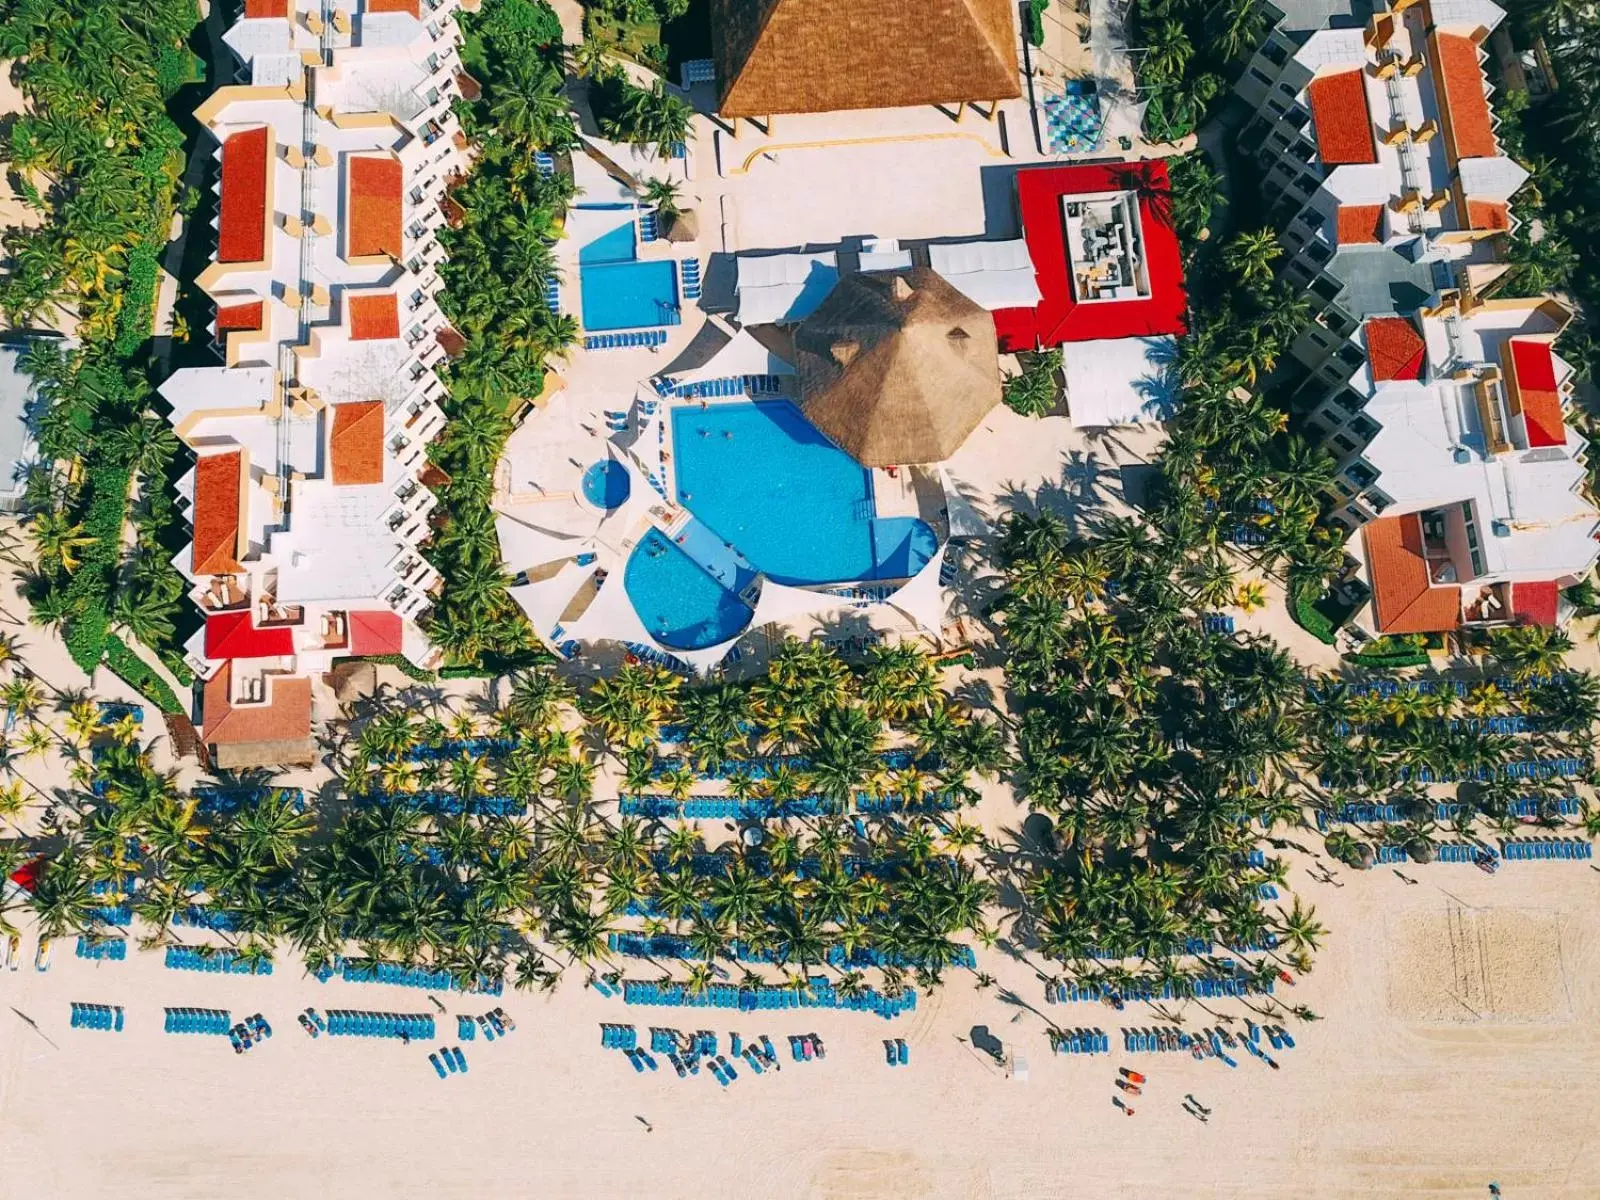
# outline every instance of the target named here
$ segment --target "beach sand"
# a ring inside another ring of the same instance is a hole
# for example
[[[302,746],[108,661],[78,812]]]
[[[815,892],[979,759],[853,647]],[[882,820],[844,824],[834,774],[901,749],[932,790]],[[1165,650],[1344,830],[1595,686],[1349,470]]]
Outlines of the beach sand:
[[[305,1006],[436,1013],[419,989],[310,979],[285,962],[267,979],[168,971],[154,952],[91,965],[60,943],[48,974],[33,971],[31,936],[21,971],[0,973],[0,1122],[9,1163],[0,1196],[238,1197],[329,1196],[975,1197],[1166,1196],[1214,1197],[1479,1196],[1496,1179],[1509,1197],[1600,1195],[1600,1157],[1591,1148],[1598,1101],[1600,874],[1579,863],[1509,864],[1493,879],[1465,866],[1412,867],[1413,887],[1386,870],[1339,876],[1344,888],[1293,878],[1333,932],[1312,976],[1282,994],[1325,1018],[1290,1026],[1298,1044],[1275,1073],[1240,1051],[1238,1070],[1177,1055],[1125,1055],[1118,1028],[1156,1023],[1144,1006],[1044,1005],[1034,971],[997,950],[979,954],[1000,987],[979,993],[966,972],[903,1018],[803,1011],[763,1014],[641,1008],[598,996],[573,972],[554,995],[448,996],[438,1044],[456,1045],[454,1015],[502,1004],[519,1024],[508,1040],[465,1042],[471,1072],[439,1081],[425,1059],[430,1046],[366,1039],[307,1038],[293,1018]],[[726,1092],[705,1074],[680,1082],[662,1057],[660,1073],[636,1075],[623,1055],[599,1047],[601,1021],[665,1025],[751,1036],[766,1032],[783,1053],[783,1071],[756,1077],[746,1066]],[[163,1004],[265,1012],[277,1036],[240,1057],[223,1038],[162,1034]],[[1105,1028],[1115,1052],[1089,1059],[1051,1055],[1044,1021]],[[120,1035],[68,1029],[68,1002],[125,1004],[128,1028]],[[1028,1080],[1019,1082],[968,1043],[977,1024],[1028,1062]],[[1150,1077],[1131,1120],[1111,1103],[1119,1065]],[[826,1062],[790,1063],[786,1035],[815,1031],[827,1042]],[[908,1067],[885,1067],[881,1039],[899,1035],[911,1044]],[[1204,1126],[1179,1107],[1189,1092],[1214,1111]],[[1214,1022],[1194,1004],[1185,1017],[1191,1028]]]

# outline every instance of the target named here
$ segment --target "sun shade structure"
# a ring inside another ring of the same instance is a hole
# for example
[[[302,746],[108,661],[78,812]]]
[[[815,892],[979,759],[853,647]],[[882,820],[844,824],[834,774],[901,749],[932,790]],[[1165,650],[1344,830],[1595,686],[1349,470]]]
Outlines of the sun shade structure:
[[[931,270],[920,268],[905,272],[848,276],[795,333],[804,414],[821,431],[866,467],[940,462],[950,457],[1002,397],[993,317]]]
[[[759,117],[783,113],[810,113],[1007,99],[1020,95],[1015,8],[1008,0],[932,0],[918,5],[899,0],[710,0],[713,48],[721,88],[719,110],[726,117]]]

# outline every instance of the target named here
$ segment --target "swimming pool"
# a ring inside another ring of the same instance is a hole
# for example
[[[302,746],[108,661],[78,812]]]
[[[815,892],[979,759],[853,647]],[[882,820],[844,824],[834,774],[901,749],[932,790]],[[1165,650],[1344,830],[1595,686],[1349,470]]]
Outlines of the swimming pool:
[[[580,248],[579,263],[582,326],[589,333],[677,325],[681,320],[678,305],[676,262],[669,260],[638,261],[634,224],[630,220]]]
[[[780,583],[799,585],[910,577],[930,560],[938,547],[932,528],[915,517],[875,518],[870,473],[818,432],[790,401],[768,401],[676,407],[672,421],[678,499],[722,540],[732,545],[758,570]]]
[[[584,497],[595,506],[608,511],[618,508],[626,501],[630,493],[631,485],[626,468],[616,460],[605,460],[591,465],[584,473],[581,484]]]
[[[753,614],[751,608],[726,589],[659,530],[651,530],[629,556],[624,573],[624,587],[643,624],[660,643],[674,649],[695,650],[733,638],[747,626]]]

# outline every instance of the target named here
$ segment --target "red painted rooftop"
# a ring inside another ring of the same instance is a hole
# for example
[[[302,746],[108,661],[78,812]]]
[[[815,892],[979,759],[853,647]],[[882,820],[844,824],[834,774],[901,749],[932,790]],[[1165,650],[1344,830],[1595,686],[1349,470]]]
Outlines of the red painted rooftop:
[[[1172,224],[1169,180],[1165,163],[1158,162],[1029,168],[1017,172],[1017,191],[1023,231],[1042,295],[1037,307],[1001,309],[993,313],[1001,349],[1006,352],[1053,347],[1072,342],[1181,334],[1187,330],[1186,305],[1178,240]],[[1152,294],[1148,299],[1079,303],[1073,296],[1062,203],[1064,197],[1130,190],[1138,191],[1145,261]]]
[[[1337,245],[1368,244],[1382,243],[1384,205],[1340,205],[1337,210]]]
[[[1454,630],[1460,623],[1460,586],[1434,587],[1423,551],[1424,542],[1418,513],[1375,519],[1362,528],[1375,623],[1380,634],[1444,632]]]
[[[1319,77],[1310,82],[1308,96],[1319,155],[1324,165],[1369,164],[1378,162],[1372,122],[1368,111],[1363,73],[1359,68]]]
[[[402,651],[403,625],[401,618],[392,611],[377,610],[373,611],[352,611],[348,615],[352,655],[381,655],[398,654]]]
[[[237,559],[240,535],[244,480],[244,456],[241,450],[200,456],[196,462],[192,519],[194,537],[192,549],[192,571],[197,576],[238,573],[242,569]]]
[[[420,0],[366,0],[365,11],[369,13],[406,13],[416,18],[420,18]]]
[[[286,18],[289,14],[289,0],[244,0],[244,17],[248,19],[273,18]]]
[[[235,331],[258,331],[262,329],[264,321],[264,304],[261,300],[235,305],[218,306],[216,324],[219,333]]]
[[[247,263],[261,261],[265,254],[267,172],[270,166],[271,150],[269,131],[265,126],[233,134],[223,143],[218,227],[219,235],[218,261],[224,263]]]
[[[1542,582],[1516,583],[1512,586],[1512,613],[1523,623],[1551,627],[1557,625],[1559,588],[1555,581]]]
[[[294,653],[292,631],[286,627],[260,628],[253,625],[250,610],[235,610],[209,615],[206,620],[205,635],[205,657],[210,660],[247,659],[286,656]]]
[[[352,340],[394,339],[399,337],[399,318],[397,297],[390,292],[371,295],[351,295],[348,301],[350,312],[350,336]]]
[[[1547,342],[1531,339],[1513,338],[1508,341],[1510,380],[1521,408],[1529,448],[1564,446],[1567,437],[1553,354]]]

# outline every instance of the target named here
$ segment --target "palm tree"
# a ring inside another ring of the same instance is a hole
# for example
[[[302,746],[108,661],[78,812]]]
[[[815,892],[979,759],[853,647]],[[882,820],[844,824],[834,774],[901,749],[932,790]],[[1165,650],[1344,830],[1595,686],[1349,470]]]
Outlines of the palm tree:
[[[682,211],[679,202],[680,187],[677,182],[668,178],[649,178],[644,181],[638,193],[645,204],[655,209],[665,223],[669,223],[681,215]]]
[[[532,56],[511,60],[503,77],[496,80],[490,91],[495,95],[489,111],[504,134],[538,147],[567,144],[573,137],[573,127],[560,73]]]
[[[1266,287],[1274,278],[1274,263],[1282,256],[1283,250],[1275,232],[1269,228],[1237,232],[1224,249],[1224,264],[1248,287]]]
[[[59,572],[69,574],[76,570],[80,562],[77,552],[97,541],[94,537],[85,534],[82,524],[75,522],[63,510],[53,510],[35,514],[28,527],[35,544],[36,560],[41,571],[50,574]]]
[[[1194,47],[1181,23],[1175,20],[1167,20],[1149,30],[1145,36],[1146,44],[1141,73],[1149,85],[1158,85],[1175,82],[1183,77],[1187,67],[1194,54]]]

